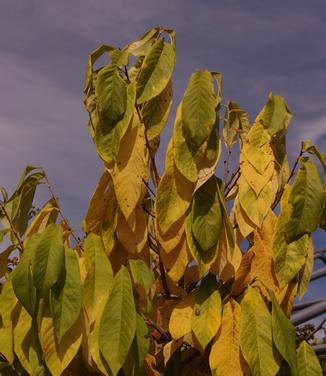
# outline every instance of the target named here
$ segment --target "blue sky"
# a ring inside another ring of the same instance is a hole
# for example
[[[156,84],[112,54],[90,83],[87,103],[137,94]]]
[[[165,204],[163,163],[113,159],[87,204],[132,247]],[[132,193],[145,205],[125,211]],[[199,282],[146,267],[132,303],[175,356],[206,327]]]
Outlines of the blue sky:
[[[85,66],[88,53],[100,44],[107,43],[120,47],[141,34],[147,29],[154,26],[175,28],[177,33],[177,60],[174,76],[175,99],[174,111],[192,71],[198,68],[219,71],[224,74],[224,99],[237,100],[253,119],[267,99],[269,91],[285,96],[294,116],[289,132],[288,145],[291,161],[300,149],[300,140],[310,138],[322,149],[326,151],[326,2],[322,0],[271,1],[251,0],[243,1],[173,0],[158,1],[150,0],[121,0],[117,1],[93,0],[1,0],[0,6],[0,184],[12,190],[25,164],[42,165],[46,170],[61,201],[64,210],[74,226],[80,224],[85,213],[88,199],[102,170],[102,165],[97,156],[86,126],[87,116],[83,108],[82,93]],[[173,121],[173,113],[163,137],[159,163],[161,168],[165,149]],[[320,232],[317,237],[317,246],[325,245],[325,236]]]

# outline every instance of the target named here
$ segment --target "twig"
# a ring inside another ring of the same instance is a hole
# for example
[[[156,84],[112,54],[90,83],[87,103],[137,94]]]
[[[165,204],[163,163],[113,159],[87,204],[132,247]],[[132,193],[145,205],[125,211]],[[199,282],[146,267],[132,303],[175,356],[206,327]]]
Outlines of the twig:
[[[154,197],[156,196],[154,191],[150,188],[149,184],[146,182],[144,178],[142,178],[142,181],[146,187],[150,194],[151,193],[153,196]]]
[[[228,187],[232,182],[234,178],[240,171],[240,167],[238,167],[236,171],[232,173],[232,174],[230,179],[225,186],[225,189],[229,188]]]
[[[152,327],[159,332],[160,336],[159,343],[166,342],[172,341],[171,340],[172,338],[170,333],[163,330],[160,326],[150,319],[146,318],[145,317],[145,321],[148,326]]]
[[[149,211],[143,203],[142,205],[141,205],[143,210],[149,215],[153,218],[155,218],[155,216],[150,210]]]
[[[24,250],[24,248],[23,243],[19,235],[12,222],[10,217],[7,212],[5,208],[5,206],[0,200],[0,208],[7,220],[10,226],[11,230],[13,233],[18,242],[19,246],[19,247],[22,253]]]
[[[231,153],[231,149],[229,148],[228,147],[228,151],[226,159],[224,162],[224,176],[223,181],[225,187],[226,185],[226,183],[229,171],[229,165]]]
[[[44,174],[44,178],[49,191],[51,194],[54,200],[58,210],[63,220],[66,225],[72,236],[75,240],[77,244],[77,251],[80,257],[81,255],[82,257],[82,252],[84,252],[84,251],[81,240],[74,232],[71,227],[68,220],[62,211],[60,207],[58,198],[55,195],[51,184],[43,168],[42,170]]]
[[[300,159],[304,152],[302,147],[301,145],[301,149],[299,154],[290,173],[289,177],[286,182],[286,184],[288,184],[294,175],[295,171]],[[272,209],[273,211],[278,204],[281,198],[284,191],[284,187],[283,187],[280,192],[275,199],[275,200],[272,206]]]
[[[225,197],[227,197],[229,193],[230,193],[233,188],[237,183],[241,175],[240,171],[239,174],[238,173],[237,177],[226,192],[225,193]]]
[[[316,333],[323,328],[323,326],[326,321],[326,316],[322,321],[312,332],[307,335],[304,339],[306,341],[313,337],[315,333]]]

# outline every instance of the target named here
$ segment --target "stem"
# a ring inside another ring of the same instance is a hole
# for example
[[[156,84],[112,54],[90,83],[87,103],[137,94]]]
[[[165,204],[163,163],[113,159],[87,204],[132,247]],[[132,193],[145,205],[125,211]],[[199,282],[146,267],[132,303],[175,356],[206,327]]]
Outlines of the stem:
[[[290,181],[294,175],[295,171],[300,159],[304,152],[302,147],[301,145],[301,149],[299,154],[297,157],[293,167],[290,173],[289,177],[286,182],[286,184],[289,184]],[[275,199],[275,200],[272,206],[272,209],[273,211],[278,204],[281,198],[284,191],[284,187],[283,187]]]
[[[19,235],[12,222],[10,217],[7,212],[5,208],[5,205],[0,200],[0,208],[7,220],[10,226],[11,230],[18,242],[21,252],[23,252],[24,248],[23,243]]]
[[[225,191],[228,187],[232,182],[235,176],[240,173],[240,167],[238,167],[236,171],[232,173],[230,180],[229,180],[225,186]]]
[[[229,188],[225,193],[225,197],[227,197],[227,196],[231,191],[233,188],[237,183],[241,175],[241,173],[239,172],[236,179],[234,181]]]
[[[315,333],[316,333],[323,328],[324,323],[326,322],[326,318],[324,318],[320,324],[314,329],[316,330],[314,330],[305,337],[304,340],[306,341],[313,337]]]
[[[224,184],[224,187],[226,187],[226,183],[229,171],[229,165],[231,153],[231,149],[229,148],[228,147],[228,151],[226,159],[224,162],[224,176],[223,180]]]
[[[162,342],[168,342],[172,339],[170,333],[163,330],[160,326],[150,319],[146,318],[145,317],[145,321],[148,326],[152,327],[158,331],[161,336],[160,341],[159,339],[160,344]]]
[[[82,256],[82,252],[84,252],[84,251],[81,240],[75,233],[72,229],[70,225],[68,220],[64,214],[61,208],[60,209],[59,201],[54,192],[51,184],[43,168],[42,170],[44,174],[44,177],[46,184],[47,187],[54,200],[60,214],[64,222],[71,234],[71,235],[75,240],[77,244],[77,251],[79,256]]]

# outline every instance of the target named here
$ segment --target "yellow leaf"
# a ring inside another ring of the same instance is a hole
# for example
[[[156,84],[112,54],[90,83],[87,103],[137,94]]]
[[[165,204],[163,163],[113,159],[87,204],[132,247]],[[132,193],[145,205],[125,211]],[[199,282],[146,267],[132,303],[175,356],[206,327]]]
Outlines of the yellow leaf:
[[[135,206],[136,225],[135,232],[130,228],[123,214],[119,212],[118,216],[117,231],[117,237],[121,243],[129,253],[140,253],[144,247],[147,241],[147,225],[146,216],[144,211],[140,205]]]
[[[190,205],[192,195],[194,188],[194,184],[192,184],[184,178],[174,165],[167,169],[161,179],[157,189],[156,210],[158,225],[163,236],[171,227],[177,221],[185,214]]]
[[[144,131],[144,126],[139,121],[138,117],[134,116],[134,122],[130,124],[124,136],[121,141],[116,163],[115,164],[112,173],[112,177],[116,198],[121,211],[127,220],[132,214],[138,202],[140,202],[144,196],[146,192],[143,180],[148,181],[148,154],[146,148],[145,136]]]
[[[269,163],[263,175],[259,174],[255,168],[254,168],[246,159],[241,162],[240,167],[241,165],[241,173],[250,187],[252,188],[255,193],[256,197],[257,195],[258,197],[262,190],[268,182],[272,179],[274,171],[274,162]]]
[[[247,237],[248,236],[253,232],[256,227],[256,225],[250,220],[245,212],[242,208],[239,202],[239,197],[237,196],[235,200],[234,207],[234,212],[236,221],[239,227],[239,229],[243,237]]]
[[[275,376],[279,368],[274,356],[272,336],[272,318],[260,294],[253,288],[249,286],[241,303],[240,337],[240,343],[242,352],[245,359],[248,364],[253,376]]]
[[[112,186],[110,186],[109,191],[105,195],[106,200],[105,209],[103,215],[101,227],[101,234],[105,250],[108,256],[114,247],[115,243],[115,238],[114,234],[116,230],[117,224],[118,213],[117,203],[114,191]]]
[[[39,333],[40,342],[44,355],[45,362],[49,370],[53,376],[60,376],[74,358],[81,344],[82,338],[82,318],[81,314],[75,323],[62,338],[60,344],[57,343],[54,331],[52,318],[45,306],[45,302],[43,300],[43,307]]]
[[[191,331],[191,324],[194,304],[195,304],[195,294],[191,294],[185,298],[174,308],[170,317],[169,326],[169,330],[171,334],[172,338],[176,340],[182,337]]]
[[[240,295],[243,291],[249,284],[251,281],[251,277],[250,272],[252,260],[254,256],[254,254],[251,249],[245,253],[242,258],[240,266],[235,275],[234,281],[232,285],[231,294],[235,296],[236,296]]]
[[[300,301],[308,288],[314,264],[314,249],[313,240],[311,236],[308,236],[307,243],[307,253],[305,263],[301,271],[300,276],[298,290],[298,295]]]
[[[178,221],[174,223],[171,227],[165,234],[161,234],[160,228],[158,228],[158,238],[160,245],[163,249],[165,253],[168,253],[174,250],[178,245],[181,241],[181,240],[184,235],[184,226],[185,216],[182,216]]]
[[[209,357],[209,361],[211,370],[220,376],[240,376],[245,375],[246,365],[240,350],[240,325],[241,307],[236,301],[231,298],[223,307],[222,320],[220,328],[213,341]]]
[[[32,318],[26,310],[20,305],[17,311],[17,317],[16,322],[14,328],[14,350],[17,357],[24,368],[30,375],[38,375],[43,368],[41,357],[41,350],[38,343],[36,323],[32,323]]]
[[[101,225],[105,211],[106,207],[106,202],[112,188],[112,182],[109,175],[108,171],[104,171],[98,183],[90,201],[87,212],[86,216],[83,223],[84,230],[86,233],[91,232],[98,234],[100,234]]]
[[[174,250],[168,253],[167,253],[161,248],[160,254],[165,267],[165,269],[169,276],[174,282],[178,282],[183,275],[185,271],[187,265],[189,261],[185,236],[183,238]]]

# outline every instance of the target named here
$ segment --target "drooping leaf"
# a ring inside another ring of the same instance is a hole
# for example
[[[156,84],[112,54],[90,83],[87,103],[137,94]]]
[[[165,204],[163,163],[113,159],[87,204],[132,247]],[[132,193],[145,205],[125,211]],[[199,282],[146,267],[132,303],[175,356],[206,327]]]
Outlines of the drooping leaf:
[[[61,274],[64,269],[64,251],[62,229],[60,225],[50,224],[39,236],[35,246],[32,270],[34,284],[40,296],[44,296],[47,291],[59,280]]]
[[[150,288],[154,282],[154,274],[152,270],[146,264],[143,260],[138,259],[134,260],[133,259],[129,260],[129,265],[132,277],[133,280],[135,284],[139,284],[144,287],[144,288],[147,294],[148,293]]]
[[[85,238],[85,265],[87,273],[86,279],[83,286],[83,301],[90,323],[93,323],[97,315],[98,310],[102,300],[107,294],[110,289],[111,289],[113,280],[113,271],[109,259],[105,253],[101,237],[95,234],[91,233]]]
[[[230,100],[227,104],[227,109],[224,122],[223,133],[224,142],[227,148],[231,149],[236,141],[237,137],[243,129],[249,128],[249,118],[247,113],[239,107],[238,103]]]
[[[277,349],[281,355],[286,361],[289,365],[291,369],[291,375],[296,376],[297,374],[296,339],[295,329],[279,305],[273,293],[271,293],[272,303],[272,329],[273,341]]]
[[[53,316],[53,323],[56,336],[59,343],[68,330],[69,330],[79,317],[82,306],[82,288],[78,261],[74,250],[67,248],[65,251],[65,273],[63,273],[62,280],[59,280],[55,286],[54,285],[51,291],[51,308]]]
[[[110,124],[106,118],[101,118],[98,123],[95,130],[95,135],[94,139],[97,151],[104,162],[110,163],[115,162],[117,157],[121,141],[123,137],[126,132],[129,125],[132,120],[134,112],[135,101],[136,91],[135,84],[130,84],[127,89],[126,94],[126,105],[125,110],[123,115],[117,122]]]
[[[16,268],[12,274],[12,283],[15,294],[27,312],[32,316],[33,316],[35,312],[36,298],[36,291],[35,287],[33,283],[33,278],[31,270],[33,260],[35,256],[35,252],[37,248],[38,242],[40,241],[41,235],[36,233],[29,238],[25,245],[25,250],[21,257],[20,261]]]
[[[215,110],[218,104],[218,100],[215,93],[211,73],[207,71],[201,71],[197,70],[192,74],[185,92],[182,104],[182,122],[183,130],[186,138],[192,144],[199,146],[209,137],[216,120],[216,114]]]
[[[81,314],[78,319],[62,338],[60,343],[57,342],[53,325],[53,320],[50,313],[48,303],[46,298],[41,300],[40,307],[41,315],[40,319],[39,338],[45,362],[48,369],[53,376],[60,376],[72,361],[81,345],[82,337],[82,327]]]
[[[306,341],[302,341],[297,351],[298,363],[298,375],[301,376],[322,376],[323,373],[318,359],[315,353],[311,347]]]
[[[146,128],[146,132],[148,140],[150,141],[159,136],[165,125],[168,119],[169,114],[172,106],[172,96],[173,94],[172,81],[170,80],[162,92],[157,96],[148,101],[144,106],[141,111],[144,124]]]
[[[169,324],[169,330],[171,334],[172,338],[176,340],[191,332],[192,318],[193,310],[196,299],[195,294],[191,294],[179,302],[178,305],[174,308],[170,317]]]
[[[241,303],[240,339],[241,350],[253,376],[275,376],[278,370],[278,365],[273,354],[272,329],[272,318],[260,294],[253,288],[249,286],[247,291]]]
[[[195,192],[191,207],[191,212],[192,224],[191,228],[192,234],[195,240],[202,252],[206,252],[216,246],[222,226],[223,219],[223,215],[219,197],[217,184],[214,176],[213,176]]]
[[[273,255],[275,272],[280,283],[285,284],[292,280],[297,274],[304,264],[307,252],[308,240],[308,235],[305,235],[298,240],[288,244],[286,240],[286,229],[291,213],[291,204],[288,202],[290,194],[290,187],[286,184],[280,205],[281,207],[281,211],[275,229],[273,240]]]
[[[138,202],[144,197],[146,190],[144,183],[148,181],[148,166],[147,168],[148,155],[146,149],[146,143],[144,131],[144,127],[140,124],[139,119],[135,117],[132,125],[130,124],[121,142],[120,149],[117,158],[117,162],[114,167],[112,177],[116,199],[120,209],[125,217],[127,221],[133,213]]]
[[[287,129],[292,117],[292,113],[290,111],[284,98],[284,97],[276,95],[270,92],[268,100],[259,114],[256,119],[257,122],[261,122],[267,129],[271,136],[286,132]]]
[[[120,75],[118,70],[119,60],[122,56],[123,53],[119,50],[115,50],[111,52],[111,63],[106,66],[105,68],[101,69],[97,77],[96,84],[96,95],[98,99],[99,108],[108,126],[112,126],[120,120],[121,120],[126,110],[127,98],[127,85]]]
[[[222,376],[241,376],[245,373],[246,365],[240,350],[240,325],[241,309],[239,304],[231,298],[223,307],[222,322],[219,330],[214,339],[209,356],[210,367],[214,374]]]
[[[208,274],[202,281],[196,297],[196,302],[193,311],[191,324],[192,330],[203,349],[205,349],[208,344],[216,334],[221,324],[221,316],[222,306],[220,292],[217,290],[216,279],[212,274]]]
[[[152,28],[144,33],[139,39],[130,43],[126,46],[125,45],[124,50],[126,50],[131,54],[135,56],[143,56],[147,54],[153,42],[157,36],[159,32],[159,28]]]
[[[289,199],[292,209],[291,216],[286,226],[286,234],[287,242],[290,243],[304,235],[315,231],[319,223],[325,203],[325,195],[319,172],[315,163],[309,158],[302,158],[300,167],[296,176]]]
[[[307,240],[307,252],[305,262],[300,273],[299,277],[298,296],[300,300],[301,300],[306,291],[307,291],[313,270],[314,262],[314,250],[313,241],[311,236],[309,236]]]
[[[150,100],[162,92],[168,83],[170,79],[175,63],[175,50],[173,45],[168,43],[164,42],[163,38],[159,38],[151,47],[144,60],[141,68],[137,82],[137,103],[140,104]]]
[[[36,320],[32,318],[28,312],[21,306],[20,306],[16,313],[17,317],[15,321],[16,321],[14,328],[14,347],[15,353],[19,360],[22,365],[28,374],[35,375],[40,375],[44,373],[44,366],[42,358],[42,350],[38,338],[38,330]]]
[[[120,270],[116,275],[114,279],[112,289],[101,319],[99,339],[100,351],[112,372],[113,376],[117,375],[119,370],[122,366],[127,356],[135,334],[136,328],[136,312],[132,288],[131,280],[127,269],[122,266]]]

